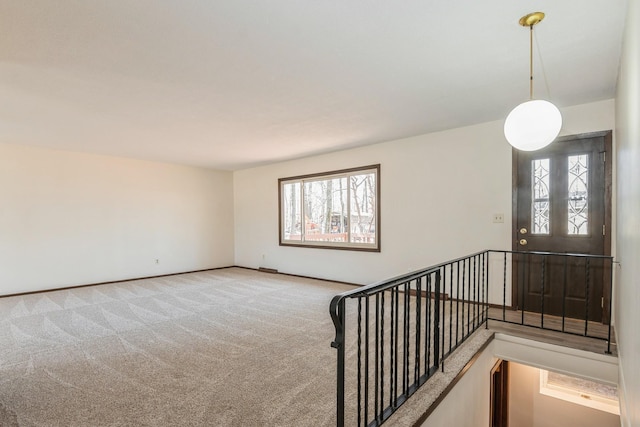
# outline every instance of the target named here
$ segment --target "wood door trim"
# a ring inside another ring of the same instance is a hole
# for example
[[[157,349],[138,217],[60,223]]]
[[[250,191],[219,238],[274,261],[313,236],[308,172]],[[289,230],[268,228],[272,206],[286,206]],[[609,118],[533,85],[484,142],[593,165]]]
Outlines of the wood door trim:
[[[612,166],[613,162],[612,149],[612,131],[606,131],[604,134],[605,164],[604,163],[605,171],[604,170],[605,177],[604,189],[605,195],[605,219],[604,255],[611,256],[612,220]]]
[[[501,427],[509,427],[509,362],[506,360],[498,359],[490,371],[491,380],[490,381],[490,425],[495,425],[495,416],[499,415],[500,419],[497,424]],[[494,376],[498,372],[500,372],[500,394],[496,393]],[[501,410],[500,414],[494,413],[496,399],[500,399],[501,402],[500,406]]]

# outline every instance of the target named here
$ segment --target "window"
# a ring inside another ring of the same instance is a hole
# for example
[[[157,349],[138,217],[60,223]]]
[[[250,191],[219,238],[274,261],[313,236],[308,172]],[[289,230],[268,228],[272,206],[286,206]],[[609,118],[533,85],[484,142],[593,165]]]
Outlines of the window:
[[[380,251],[380,231],[379,227],[380,215],[379,178],[380,164],[352,169],[279,179],[280,233],[280,245],[373,251]]]
[[[540,388],[539,390],[541,394],[595,409],[611,413],[615,415],[620,415],[619,408],[619,402],[616,386],[604,384],[597,382],[552,372],[540,369]]]

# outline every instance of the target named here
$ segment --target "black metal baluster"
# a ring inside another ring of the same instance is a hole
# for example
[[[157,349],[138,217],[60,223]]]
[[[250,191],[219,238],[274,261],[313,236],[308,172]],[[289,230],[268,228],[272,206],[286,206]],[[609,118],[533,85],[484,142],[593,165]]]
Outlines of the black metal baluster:
[[[566,304],[566,290],[568,277],[567,274],[567,268],[568,256],[564,256],[563,271],[563,277],[562,300],[562,329],[561,327],[562,332],[565,332]]]
[[[375,420],[379,423],[378,415],[379,413],[379,404],[378,400],[379,396],[379,336],[380,325],[379,323],[380,317],[380,294],[376,292],[375,296],[376,300],[375,323],[375,348],[374,359],[375,363],[374,372],[374,416]]]
[[[521,324],[523,325],[525,324],[524,320],[525,314],[525,300],[527,286],[526,288],[525,284],[525,280],[528,284],[529,280],[527,273],[528,267],[530,260],[529,254],[525,254],[524,259],[523,271],[522,286],[522,296],[521,319]]]
[[[470,325],[472,321],[471,312],[472,297],[471,292],[472,273],[471,260],[470,258],[467,258],[468,262],[468,289],[467,296],[468,300],[467,307],[467,321],[466,325],[467,327],[467,331],[465,335],[465,339],[470,333]]]
[[[545,254],[542,259],[541,280],[541,328],[544,329],[544,306],[545,294],[544,290],[545,280],[545,274],[547,257]]]
[[[425,376],[429,376],[429,368],[427,358],[429,350],[429,311],[431,295],[429,287],[429,283],[428,274],[424,276],[424,293],[425,297],[423,310],[425,315],[421,316],[422,320],[422,326],[421,326],[423,338],[423,343],[424,355],[422,360]]]
[[[474,331],[477,324],[477,313],[476,313],[478,298],[478,281],[477,262],[477,258],[475,255],[473,258],[473,314],[473,318],[472,325]]]
[[[426,280],[427,294],[428,296],[426,301],[427,305],[426,314],[427,319],[426,322],[426,331],[425,346],[426,350],[425,365],[425,372],[430,372],[431,368],[431,326],[431,311],[432,301],[431,274],[426,275]]]
[[[585,293],[586,297],[585,304],[585,329],[584,336],[588,336],[588,330],[589,308],[589,299],[590,277],[590,258],[586,258],[586,268],[585,289]]]
[[[385,290],[379,294],[381,294],[381,307],[380,348],[380,412],[379,416],[381,423],[383,419],[384,409],[384,356],[385,352],[384,346],[385,310]]]
[[[394,361],[395,331],[394,327],[395,303],[395,296],[394,294],[395,288],[391,288],[391,301],[390,306],[391,310],[390,321],[390,339],[391,341],[389,350],[390,364],[390,381],[389,385],[390,389],[389,398],[389,406],[394,409]]]
[[[428,296],[428,292],[426,279],[423,284],[423,276],[419,278],[421,285],[421,295],[424,295],[424,301],[421,302],[420,323],[420,328],[417,332],[420,336],[420,346],[418,349],[420,353],[419,366],[419,371],[424,371],[425,361],[422,356],[422,352],[425,348],[426,340],[426,317]],[[426,357],[426,353],[424,353],[424,357]]]
[[[357,333],[358,337],[357,344],[357,400],[358,404],[357,411],[357,425],[359,426],[363,423],[361,422],[362,402],[362,359],[361,361],[362,355],[362,297],[358,297],[358,310]]]
[[[409,339],[410,333],[409,329],[410,311],[410,288],[408,283],[405,283],[404,302],[405,305],[404,310],[404,329],[403,350],[404,354],[403,373],[403,393],[405,397],[408,396],[409,380]]]
[[[435,321],[434,330],[434,365],[436,368],[439,367],[440,359],[440,344],[439,340],[440,332],[440,279],[441,279],[439,270],[434,273],[436,274],[435,281],[435,298],[434,302],[435,306],[434,321]]]
[[[484,321],[485,309],[484,302],[485,298],[485,294],[484,283],[485,285],[484,276],[485,272],[484,257],[484,253],[478,254],[478,258],[479,293],[478,310],[479,315],[478,324],[478,328],[482,325]]]
[[[398,362],[399,364],[398,355],[398,350],[399,342],[398,344],[399,334],[399,286],[394,287],[395,297],[395,310],[396,314],[395,319],[395,346],[394,350],[395,356],[395,380],[394,387],[395,391],[394,396],[394,407],[397,407],[398,387]]]
[[[483,321],[488,320],[488,301],[489,297],[488,292],[489,270],[489,252],[485,252],[482,257],[483,261],[482,268],[483,274],[482,281],[482,285],[483,301],[482,299],[483,307]]]
[[[452,349],[452,339],[453,333],[452,335],[453,318],[452,320],[453,314],[453,306],[451,298],[452,298],[453,274],[453,265],[449,263],[450,269],[450,289],[448,301],[449,301],[449,354]],[[445,288],[446,286],[446,267],[447,266],[443,267],[445,275]]]
[[[608,289],[609,305],[608,303],[609,308],[608,313],[609,318],[608,319],[608,326],[607,347],[606,354],[611,354],[611,331],[612,321],[611,317],[612,315],[611,311],[612,307],[612,293],[613,273],[613,269],[614,265],[613,262],[613,258],[609,258],[610,263],[609,278]]]
[[[442,280],[443,275],[440,275],[441,279],[441,305],[442,303],[441,310],[441,338],[440,342],[441,350],[441,366],[444,373],[444,366],[445,350],[446,346],[445,341],[445,330],[446,332],[445,321],[446,310],[445,305],[446,298],[444,280]],[[440,269],[438,269],[436,273],[440,273]]]
[[[478,305],[477,303],[478,319],[476,329],[479,328],[482,323],[483,317],[484,292],[484,271],[483,256],[484,255],[480,254],[477,256],[478,260]]]
[[[343,427],[344,425],[345,369],[345,350],[344,346],[345,336],[345,299],[337,296],[332,299],[330,306],[330,312],[336,333],[334,341],[330,345],[337,350],[336,372],[336,421],[337,427]]]
[[[459,343],[459,335],[460,315],[459,305],[460,301],[460,263],[459,260],[456,264],[457,273],[456,276],[457,289],[456,287],[456,347]]]
[[[364,399],[364,426],[368,425],[369,394],[369,361],[370,357],[369,353],[370,345],[369,341],[370,333],[370,296],[366,296],[365,303],[365,356]]]
[[[461,328],[461,340],[465,340],[465,333],[464,329],[465,325],[465,289],[466,267],[466,260],[462,260],[462,308],[461,313],[462,317]]]
[[[421,302],[422,282],[421,278],[417,278],[416,281],[416,324],[414,355],[414,384],[417,385],[420,374],[420,369],[421,333]]]
[[[506,319],[506,291],[507,269],[507,252],[504,252],[503,263],[503,297],[502,316],[502,320],[505,321]],[[512,286],[512,291],[513,289],[513,284]]]

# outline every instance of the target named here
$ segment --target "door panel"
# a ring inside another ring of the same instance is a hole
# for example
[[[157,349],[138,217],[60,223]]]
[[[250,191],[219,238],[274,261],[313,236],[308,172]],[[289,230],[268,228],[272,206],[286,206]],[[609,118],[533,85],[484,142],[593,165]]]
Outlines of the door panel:
[[[516,186],[514,226],[514,251],[607,255],[611,252],[605,234],[609,220],[606,214],[609,210],[610,200],[606,191],[607,183],[606,154],[610,150],[611,132],[562,138],[547,148],[534,152],[517,152],[514,159]],[[605,273],[603,261],[576,257],[553,257],[524,253],[514,257],[514,277],[516,285],[514,304],[520,309],[554,315],[599,321],[603,320],[602,302]]]

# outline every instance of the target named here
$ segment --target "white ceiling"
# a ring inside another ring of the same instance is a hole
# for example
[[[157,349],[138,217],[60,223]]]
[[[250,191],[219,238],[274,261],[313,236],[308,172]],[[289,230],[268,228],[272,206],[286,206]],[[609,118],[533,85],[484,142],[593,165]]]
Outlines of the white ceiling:
[[[512,107],[528,98],[528,30],[516,24],[521,15],[540,9],[548,15],[535,31],[543,68],[536,62],[536,97],[549,98],[560,107],[613,98],[615,88],[627,1],[619,0],[448,0],[265,0],[0,0],[0,142],[30,145],[187,164],[232,170],[504,118]]]

